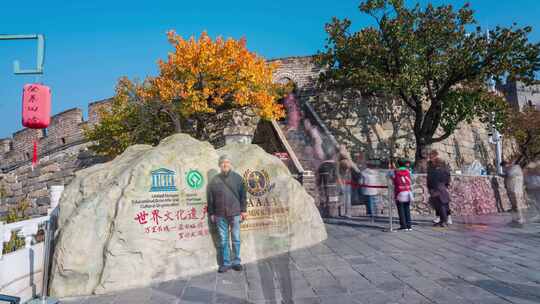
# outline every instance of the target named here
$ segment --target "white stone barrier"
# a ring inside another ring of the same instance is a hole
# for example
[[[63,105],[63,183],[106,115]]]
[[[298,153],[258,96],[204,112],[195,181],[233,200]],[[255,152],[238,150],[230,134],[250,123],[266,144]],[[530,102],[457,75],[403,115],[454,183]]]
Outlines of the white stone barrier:
[[[64,186],[51,186],[50,192],[51,200],[51,207],[48,211],[48,215],[8,224],[0,222],[0,294],[5,294],[20,297],[23,303],[35,296],[41,291],[43,262],[44,253],[43,242],[35,243],[35,238],[39,230],[39,226],[44,224],[50,217],[58,212],[58,203]],[[10,240],[13,232],[17,233],[18,237],[23,237],[25,241],[25,247],[4,255],[2,254],[4,243]]]

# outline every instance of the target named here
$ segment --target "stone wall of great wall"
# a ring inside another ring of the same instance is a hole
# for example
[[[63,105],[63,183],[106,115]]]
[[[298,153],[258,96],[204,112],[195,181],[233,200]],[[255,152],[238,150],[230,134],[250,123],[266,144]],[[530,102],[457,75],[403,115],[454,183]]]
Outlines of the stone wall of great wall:
[[[45,132],[41,130],[24,129],[14,133],[12,137],[0,140],[0,191],[2,195],[0,203],[0,216],[10,207],[25,199],[31,204],[30,214],[44,214],[49,204],[47,189],[50,185],[67,184],[73,177],[75,171],[105,160],[94,155],[87,148],[91,145],[84,140],[83,129],[98,122],[98,109],[108,105],[109,100],[96,101],[88,105],[88,120],[84,121],[82,109],[71,109],[53,116],[50,127]],[[366,158],[381,159],[388,157],[388,148],[395,145],[398,154],[410,157],[414,155],[414,147],[411,143],[411,134],[403,131],[403,120],[398,120],[386,113],[376,112],[367,99],[343,97],[331,92],[317,91],[316,80],[321,69],[314,62],[312,57],[291,57],[279,59],[282,65],[274,74],[274,80],[280,82],[293,81],[298,87],[297,94],[300,101],[309,103],[338,142],[346,144],[352,153],[363,153]],[[476,159],[487,165],[493,164],[494,154],[493,147],[488,143],[486,127],[475,122],[473,125],[463,125],[456,133],[444,142],[436,144],[433,148],[438,149],[455,169]],[[232,112],[224,112],[206,122],[202,138],[217,146],[224,145],[223,130],[232,120]],[[287,138],[300,158],[306,161],[303,155],[303,141],[296,138]],[[33,140],[37,140],[39,148],[39,165],[33,170],[31,166]],[[308,189],[316,198],[315,177],[308,173],[304,178]],[[393,133],[397,130],[399,139],[392,141]],[[316,171],[306,165],[305,170]]]
[[[414,160],[415,144],[409,112],[398,103],[391,100],[371,99],[349,93],[341,93],[321,90],[317,88],[317,79],[321,69],[314,62],[313,57],[293,57],[280,60],[281,64],[274,76],[275,81],[283,83],[293,81],[297,87],[296,93],[299,105],[302,110],[299,126],[300,131],[293,135],[286,136],[296,151],[304,169],[316,171],[320,160],[315,160],[311,154],[318,149],[314,146],[306,148],[298,148],[313,145],[313,138],[309,139],[309,133],[305,128],[303,120],[308,120],[319,129],[324,147],[332,143],[345,144],[352,156],[358,155],[367,160],[378,160],[384,164],[389,158],[390,154]],[[492,174],[495,170],[495,146],[489,142],[488,127],[477,120],[470,124],[462,123],[452,136],[443,141],[431,145],[431,149],[437,150],[442,158],[446,160],[454,171],[463,170],[476,160]],[[493,176],[477,176],[455,175],[451,191],[453,200],[452,208],[455,214],[470,215],[507,211],[511,208],[502,177]],[[413,210],[415,214],[427,214],[433,211],[428,204],[425,186],[423,182],[424,177],[419,174],[415,188],[416,196]],[[511,141],[503,141],[503,155],[512,155],[514,147]],[[365,206],[359,206],[352,209],[357,212]],[[380,204],[381,212],[386,207]],[[314,119],[313,112],[319,117]],[[311,193],[316,198],[318,193]],[[381,102],[386,106],[381,108]],[[475,188],[475,193],[470,192]]]
[[[508,81],[506,84],[497,86],[497,89],[504,92],[505,98],[513,108],[518,109],[522,109],[528,106],[533,106],[540,110],[540,85],[526,85],[525,83],[518,81]]]
[[[274,80],[280,82],[293,81],[298,87],[298,98],[300,103],[305,102],[309,103],[329,130],[339,143],[346,144],[352,155],[360,153],[367,159],[386,160],[392,154],[414,160],[415,144],[409,111],[394,100],[372,99],[345,93],[330,92],[317,90],[316,82],[321,69],[315,64],[312,57],[293,57],[281,59],[281,67],[275,72]],[[433,144],[431,148],[439,151],[441,155],[450,165],[455,170],[459,170],[477,160],[491,172],[495,170],[495,146],[489,143],[488,129],[486,125],[477,120],[470,124],[462,123],[456,132],[444,141]],[[503,142],[504,155],[511,155],[513,147],[510,142]]]
[[[2,171],[0,175],[0,189],[2,196],[0,207],[0,213],[5,212],[10,206],[27,199],[30,204],[29,215],[46,213],[49,204],[48,187],[52,185],[68,184],[76,170],[90,166],[103,160],[103,159],[92,154],[88,149],[89,143],[84,139],[83,130],[85,126],[95,124],[98,120],[98,108],[107,105],[107,100],[90,103],[88,109],[88,121],[83,121],[83,113],[81,109],[71,109],[53,116],[49,127],[45,130],[25,129],[15,132],[12,137],[0,140],[0,167]],[[34,141],[38,141],[38,154],[39,164],[33,169],[31,165]]]

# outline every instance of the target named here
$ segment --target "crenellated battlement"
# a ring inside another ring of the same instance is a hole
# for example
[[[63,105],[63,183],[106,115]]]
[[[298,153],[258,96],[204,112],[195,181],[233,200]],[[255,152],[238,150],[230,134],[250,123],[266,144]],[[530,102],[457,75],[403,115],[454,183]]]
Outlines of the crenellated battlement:
[[[321,67],[315,62],[315,56],[305,56],[303,57],[289,57],[269,60],[269,62],[279,61],[280,65],[274,73],[273,78],[274,81],[280,83],[285,83],[292,80],[298,87],[304,91],[314,88],[318,77],[321,71]]]
[[[33,145],[34,140],[38,140],[38,149],[40,157],[54,151],[76,144],[81,143],[85,141],[83,132],[84,126],[96,124],[99,119],[98,112],[100,108],[110,104],[111,99],[104,99],[104,100],[93,102],[88,105],[88,120],[84,121],[82,109],[76,108],[72,108],[57,114],[51,117],[51,123],[47,129],[31,129],[25,128],[18,131],[14,132],[11,138],[0,139],[0,168],[4,169],[18,164],[27,162],[32,159]]]
[[[506,98],[510,105],[516,109],[522,109],[527,106],[534,106],[538,109],[540,109],[540,85],[527,85],[520,81],[507,81],[507,83],[498,85],[497,89],[503,92]]]

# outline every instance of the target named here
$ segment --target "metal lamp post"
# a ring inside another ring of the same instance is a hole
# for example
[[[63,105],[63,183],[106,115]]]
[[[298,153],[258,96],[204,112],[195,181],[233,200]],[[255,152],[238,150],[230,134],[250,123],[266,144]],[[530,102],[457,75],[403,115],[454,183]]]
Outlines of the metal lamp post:
[[[18,75],[38,75],[43,74],[43,70],[45,50],[45,40],[43,34],[32,34],[28,35],[0,35],[0,40],[37,40],[37,46],[36,69],[21,70],[19,61],[15,60],[14,63],[14,73]]]
[[[496,159],[496,166],[497,174],[502,176],[503,170],[501,165],[502,159],[502,136],[495,126],[495,114],[494,111],[491,115],[489,141],[490,143],[495,145]],[[495,81],[492,75],[488,79],[487,83],[489,91],[495,93],[496,89]],[[488,29],[486,32],[486,39],[490,42],[490,33]]]
[[[497,174],[502,175],[503,173],[503,169],[501,165],[502,159],[502,136],[498,130],[494,127],[492,127],[492,132],[490,138],[490,143],[495,145],[496,159],[496,166]]]

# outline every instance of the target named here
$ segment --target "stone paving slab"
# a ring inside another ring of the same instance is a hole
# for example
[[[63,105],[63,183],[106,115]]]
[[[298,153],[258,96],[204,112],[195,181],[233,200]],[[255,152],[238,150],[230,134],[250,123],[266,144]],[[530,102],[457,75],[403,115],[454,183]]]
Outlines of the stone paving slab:
[[[230,271],[224,274],[210,273],[189,278],[160,283],[150,287],[124,291],[113,295],[108,295],[63,299],[61,304],[180,303],[259,303],[263,304],[276,303],[333,303],[381,304],[396,303],[470,303],[477,304],[540,303],[540,224],[529,224],[518,227],[509,225],[503,216],[479,219],[455,219],[457,223],[446,229],[432,228],[428,221],[418,221],[412,232],[385,232],[387,222],[382,220],[372,223],[362,218],[329,220],[327,224],[329,239],[320,245],[246,265],[243,272]]]

